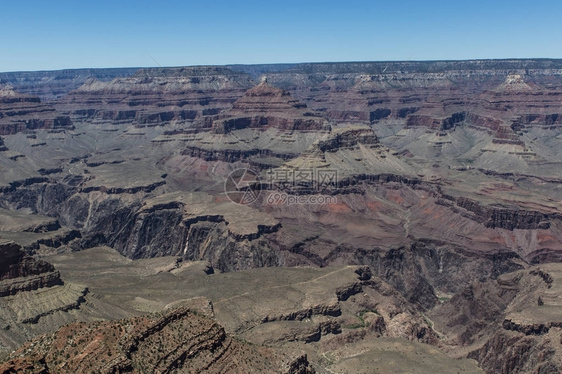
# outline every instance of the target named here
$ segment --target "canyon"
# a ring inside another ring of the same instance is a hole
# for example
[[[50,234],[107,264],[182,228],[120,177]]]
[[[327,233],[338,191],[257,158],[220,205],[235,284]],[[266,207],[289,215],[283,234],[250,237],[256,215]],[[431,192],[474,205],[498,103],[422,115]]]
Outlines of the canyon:
[[[6,372],[57,372],[95,369],[104,372],[142,372],[146,367],[163,372],[262,372],[311,373],[381,371],[523,373],[558,373],[562,365],[559,289],[562,253],[562,99],[562,60],[502,60],[244,65],[0,73],[0,304],[0,368]],[[254,177],[235,183],[236,192],[227,190],[227,180],[239,170],[249,170]],[[72,353],[92,339],[105,342],[83,357]],[[232,197],[254,193],[251,203],[236,204]],[[319,196],[330,203],[293,203],[288,201],[311,201]],[[180,336],[175,332],[190,327],[195,335]],[[191,343],[197,350],[184,351]]]

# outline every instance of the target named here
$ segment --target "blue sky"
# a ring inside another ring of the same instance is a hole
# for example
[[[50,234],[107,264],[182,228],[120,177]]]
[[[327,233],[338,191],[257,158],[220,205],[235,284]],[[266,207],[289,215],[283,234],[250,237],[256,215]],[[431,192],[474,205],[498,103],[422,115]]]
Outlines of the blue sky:
[[[345,61],[466,59],[487,58],[562,58],[562,1],[492,1],[358,1],[354,0],[336,1],[224,1],[99,1],[2,1],[0,8],[0,71],[41,70],[88,67],[173,66],[208,64]]]

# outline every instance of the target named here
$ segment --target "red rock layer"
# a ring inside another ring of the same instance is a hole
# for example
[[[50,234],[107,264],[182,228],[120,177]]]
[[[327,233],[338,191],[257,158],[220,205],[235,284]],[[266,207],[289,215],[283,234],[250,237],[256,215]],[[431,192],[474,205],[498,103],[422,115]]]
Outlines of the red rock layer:
[[[184,307],[159,316],[140,317],[126,320],[86,324],[82,323],[65,326],[53,335],[41,337],[21,348],[13,354],[11,360],[0,365],[0,372],[19,373],[155,373],[279,373],[304,374],[311,373],[306,356],[286,356],[270,349],[257,347],[234,340],[227,335],[222,327],[211,320],[197,315]]]
[[[212,128],[214,133],[226,133],[233,130],[245,128],[265,128],[272,127],[284,130],[320,130],[326,128],[327,124],[326,120],[308,111],[306,105],[295,99],[286,91],[272,86],[265,82],[263,82],[247,91],[244,96],[235,102],[231,110],[213,122]]]
[[[231,107],[232,103],[244,94],[253,84],[249,76],[243,73],[236,73],[226,68],[210,67],[189,67],[187,68],[141,69],[133,76],[113,79],[110,83],[90,80],[58,102],[57,106],[62,111],[69,114],[75,119],[102,122],[113,124],[133,124],[139,127],[163,125],[177,123],[191,123],[199,119],[203,124],[205,117],[215,115]]]

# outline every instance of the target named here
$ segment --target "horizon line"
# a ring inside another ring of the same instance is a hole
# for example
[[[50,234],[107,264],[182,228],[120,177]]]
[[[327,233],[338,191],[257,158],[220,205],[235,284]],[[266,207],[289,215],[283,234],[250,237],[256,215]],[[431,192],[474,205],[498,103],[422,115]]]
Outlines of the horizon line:
[[[420,60],[372,60],[328,61],[288,62],[249,63],[208,64],[181,65],[159,66],[129,66],[97,67],[79,67],[52,69],[26,70],[0,71],[0,74],[21,73],[42,73],[68,71],[93,70],[103,70],[116,69],[120,70],[133,69],[167,69],[193,67],[221,67],[242,66],[292,65],[305,65],[314,64],[318,65],[327,64],[348,64],[371,63],[428,63],[451,62],[468,62],[491,61],[562,61],[562,58],[539,57],[527,58],[529,57],[521,58],[514,57],[510,58],[485,58],[463,59],[452,59]]]

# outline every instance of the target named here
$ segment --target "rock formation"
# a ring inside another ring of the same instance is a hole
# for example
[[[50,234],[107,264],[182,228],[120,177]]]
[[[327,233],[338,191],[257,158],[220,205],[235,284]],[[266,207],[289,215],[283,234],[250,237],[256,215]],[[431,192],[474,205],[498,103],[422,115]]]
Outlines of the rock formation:
[[[122,77],[131,75],[139,69],[137,68],[106,68],[104,69],[69,69],[57,71],[26,71],[18,72],[0,73],[0,84],[8,83],[14,87],[16,91],[25,94],[40,97],[42,101],[52,101],[60,98],[80,86],[87,80],[92,78],[101,81],[108,81],[116,77]]]
[[[264,81],[246,92],[244,96],[236,101],[233,105],[232,109],[226,114],[227,118],[213,121],[213,125],[212,131],[217,134],[223,134],[236,129],[251,128],[266,129],[264,128],[273,127],[282,130],[306,130],[310,131],[327,129],[327,121],[306,110],[306,105],[291,97],[290,93],[279,88],[274,87]]]
[[[437,372],[454,364],[434,346],[453,356],[473,359],[456,362],[458,371],[474,369],[474,359],[487,372],[534,371],[551,372],[560,365],[556,343],[561,323],[549,311],[556,311],[557,263],[562,257],[562,218],[560,185],[562,172],[562,63],[558,60],[467,61],[306,64],[138,69],[88,72],[78,71],[0,75],[1,81],[17,88],[1,90],[0,108],[0,237],[17,244],[2,244],[1,288],[0,351],[11,351],[26,340],[73,322],[130,318],[198,297],[206,297],[225,331],[258,344],[305,347],[308,359],[321,370],[343,371],[346,364],[359,367],[386,353],[371,344],[432,354],[441,366],[424,366]],[[116,344],[111,357],[126,357],[126,365],[158,365],[139,361],[124,345]],[[252,172],[251,183],[229,185],[224,182],[241,170]],[[257,194],[250,204],[236,204],[231,197],[251,189]],[[51,371],[60,364],[35,351],[37,359]],[[210,341],[223,333],[209,321]],[[34,256],[50,256],[65,281],[52,266]],[[74,371],[90,360],[72,357]],[[74,356],[72,348],[54,347],[55,351]],[[49,96],[48,105],[29,93]],[[166,369],[168,358],[157,356]],[[101,271],[88,275],[88,267]],[[118,293],[111,285],[123,284]]]
[[[471,351],[467,356],[477,360],[486,372],[495,373],[558,372],[562,364],[559,338],[562,325],[558,312],[560,306],[558,294],[560,269],[559,263],[546,266],[504,275],[494,281],[471,285],[448,300],[431,312],[431,318],[436,324],[436,328],[447,336],[447,342],[455,349],[466,350],[468,346]]]
[[[11,360],[0,365],[0,371],[18,373],[50,373],[101,372],[105,373],[124,372],[138,373],[147,372],[163,372],[192,373],[205,371],[211,373],[276,373],[299,374],[314,373],[305,356],[293,357],[271,349],[259,348],[233,339],[227,335],[221,326],[184,308],[180,308],[162,314],[125,320],[87,324],[73,324],[63,327],[53,335],[43,336],[29,343],[13,354]]]
[[[113,79],[112,81],[106,82],[90,79],[77,89],[71,92],[57,104],[57,108],[78,120],[87,120],[95,123],[116,125],[132,123],[138,127],[190,124],[197,120],[203,124],[205,117],[215,115],[226,109],[253,84],[246,74],[237,73],[225,68],[201,67],[192,68],[140,69],[133,76]]]
[[[327,120],[306,110],[306,105],[291,97],[288,92],[263,82],[246,92],[244,96],[236,101],[231,109],[219,115],[209,118],[211,125],[210,132],[201,132],[191,135],[180,134],[180,139],[185,145],[182,155],[199,158],[209,161],[223,161],[231,163],[238,161],[250,162],[253,166],[259,169],[281,163],[285,160],[295,157],[312,143],[317,138],[331,129]],[[164,138],[156,138],[157,142],[171,142],[179,138],[170,134]]]
[[[61,115],[52,107],[41,102],[39,97],[21,94],[16,92],[11,86],[0,87],[0,135],[7,135],[29,130],[43,129],[56,130],[72,129],[72,122],[68,116]]]
[[[0,265],[0,297],[8,296],[27,291],[36,290],[45,287],[50,287],[62,284],[59,272],[55,270],[53,266],[45,261],[37,260],[26,254],[22,251],[20,246],[12,242],[0,242],[0,257],[3,261]]]

